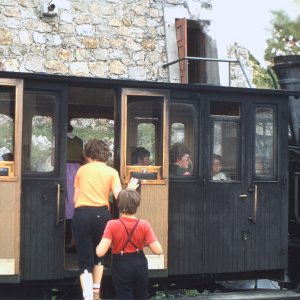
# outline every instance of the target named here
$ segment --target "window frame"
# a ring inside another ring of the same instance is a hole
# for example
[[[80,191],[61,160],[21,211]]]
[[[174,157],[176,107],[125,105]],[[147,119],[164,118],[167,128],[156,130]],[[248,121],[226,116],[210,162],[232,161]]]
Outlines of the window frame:
[[[209,146],[210,151],[209,155],[210,159],[209,170],[209,181],[214,184],[217,183],[227,183],[225,184],[232,183],[241,182],[242,180],[241,159],[242,148],[241,141],[242,141],[241,134],[242,127],[241,119],[241,115],[237,116],[223,115],[210,115],[210,148]],[[212,170],[214,150],[213,152],[214,145],[214,127],[215,121],[219,121],[234,122],[237,124],[237,140],[236,145],[237,143],[236,154],[236,177],[240,179],[232,179],[224,181],[217,180],[213,180],[212,177]]]
[[[163,121],[161,126],[163,126],[162,133],[162,166],[149,166],[147,171],[151,172],[151,167],[161,167],[161,174],[160,179],[146,180],[141,180],[141,184],[166,184],[169,174],[168,169],[169,161],[169,157],[168,153],[169,149],[168,145],[169,135],[169,130],[168,126],[169,122],[169,100],[170,96],[168,90],[137,89],[131,88],[123,88],[121,95],[121,134],[120,157],[120,174],[121,182],[125,184],[130,180],[130,168],[133,165],[127,165],[127,144],[128,134],[127,130],[128,120],[128,97],[133,96],[150,97],[161,97],[163,102],[162,113]],[[140,166],[144,169],[145,169],[145,166]],[[154,168],[153,172],[156,172],[156,169]]]
[[[279,123],[278,108],[276,105],[256,104],[255,104],[253,108],[253,142],[252,159],[252,174],[251,174],[253,182],[277,182],[279,174],[278,173],[279,162],[278,161],[279,158],[278,153],[278,137]],[[274,169],[273,167],[274,175],[272,176],[255,174],[256,152],[256,112],[258,108],[272,109],[273,111],[273,122],[274,120],[273,127],[273,157]]]
[[[192,116],[193,118],[192,125],[188,127],[188,130],[193,132],[188,134],[188,139],[184,141],[186,145],[189,149],[191,151],[193,167],[193,174],[188,176],[171,176],[170,174],[170,179],[174,181],[180,180],[196,180],[199,176],[199,146],[200,148],[199,142],[200,130],[199,126],[200,122],[199,123],[200,117],[199,119],[200,103],[197,101],[192,101],[186,100],[188,101],[173,101],[170,105],[170,113],[169,120],[170,118],[169,126],[170,136],[169,145],[170,151],[172,146],[171,144],[171,140],[172,124],[177,123],[182,123],[185,125],[184,119],[180,118],[174,120],[173,116],[171,113],[172,111],[171,106],[176,105],[187,105],[193,107]],[[191,140],[194,141],[191,147]]]

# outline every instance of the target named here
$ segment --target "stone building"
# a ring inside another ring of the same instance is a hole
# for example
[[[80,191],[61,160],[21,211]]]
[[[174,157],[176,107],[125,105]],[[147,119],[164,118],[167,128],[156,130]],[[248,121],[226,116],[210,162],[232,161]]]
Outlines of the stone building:
[[[181,19],[185,20],[186,35],[183,48],[183,56],[218,58],[218,43],[208,34],[212,16],[213,1],[187,0],[141,0],[137,1],[129,0],[51,0],[2,0],[0,4],[0,71],[56,74],[70,76],[96,77],[168,82],[182,82],[182,74],[178,62],[166,67],[163,65],[176,61],[179,57],[175,25],[176,21]],[[187,82],[192,83],[201,83],[218,84],[228,78],[228,74],[223,75],[222,68],[214,61],[189,61],[185,71],[188,77]]]

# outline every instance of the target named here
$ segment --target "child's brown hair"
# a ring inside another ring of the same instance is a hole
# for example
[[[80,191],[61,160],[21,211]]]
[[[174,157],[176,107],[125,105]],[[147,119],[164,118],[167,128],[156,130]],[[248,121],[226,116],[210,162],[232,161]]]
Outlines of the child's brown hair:
[[[117,200],[117,205],[120,213],[131,215],[135,214],[140,204],[140,195],[136,190],[128,189],[123,189],[119,194]]]

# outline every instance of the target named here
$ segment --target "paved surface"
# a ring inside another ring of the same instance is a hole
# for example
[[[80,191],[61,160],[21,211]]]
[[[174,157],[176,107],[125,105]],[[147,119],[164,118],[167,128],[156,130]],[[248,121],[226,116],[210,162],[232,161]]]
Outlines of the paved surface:
[[[184,298],[186,299],[209,300],[242,300],[246,299],[261,300],[270,299],[274,300],[279,299],[286,299],[284,300],[293,299],[300,299],[300,293],[295,292],[290,290],[259,290],[257,291],[250,291],[236,292],[232,292],[224,294],[215,294],[217,293],[212,294],[194,297]]]

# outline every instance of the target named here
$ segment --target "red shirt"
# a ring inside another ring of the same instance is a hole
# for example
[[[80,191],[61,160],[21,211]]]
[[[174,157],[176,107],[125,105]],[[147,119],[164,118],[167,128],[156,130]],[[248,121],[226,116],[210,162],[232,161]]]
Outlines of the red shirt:
[[[127,241],[128,237],[126,230],[120,220],[116,219],[117,220],[112,220],[107,223],[104,233],[102,237],[110,239],[112,242],[112,254],[120,254]],[[136,245],[139,250],[143,250],[144,247],[148,245],[157,240],[157,239],[148,221],[141,219],[140,220],[130,240]],[[137,219],[123,217],[121,218],[125,225],[129,233],[131,232],[133,228],[137,221]],[[129,241],[123,253],[129,253],[136,252],[137,249],[132,245]]]

